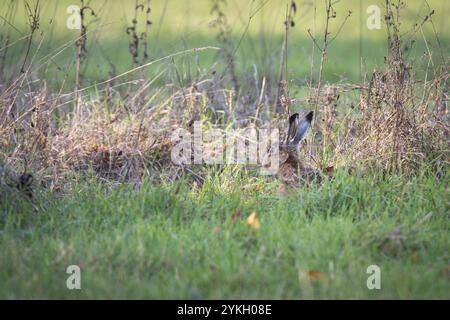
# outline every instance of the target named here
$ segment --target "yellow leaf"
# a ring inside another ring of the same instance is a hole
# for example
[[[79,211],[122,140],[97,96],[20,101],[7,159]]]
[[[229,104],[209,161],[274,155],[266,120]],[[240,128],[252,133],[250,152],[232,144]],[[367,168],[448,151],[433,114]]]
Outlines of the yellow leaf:
[[[309,279],[312,281],[323,281],[327,280],[327,275],[324,273],[320,271],[316,270],[309,270],[308,273]]]
[[[260,222],[256,215],[256,212],[252,212],[250,216],[248,217],[246,222],[249,229],[253,229],[258,230],[260,227]]]

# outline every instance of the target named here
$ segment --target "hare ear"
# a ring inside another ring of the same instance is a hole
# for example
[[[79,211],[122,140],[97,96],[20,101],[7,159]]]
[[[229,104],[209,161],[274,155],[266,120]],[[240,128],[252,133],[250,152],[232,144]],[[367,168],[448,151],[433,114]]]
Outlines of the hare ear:
[[[313,117],[313,111],[312,111],[307,114],[298,127],[297,133],[297,137],[298,141],[300,141],[304,139],[311,125],[311,124]]]
[[[287,144],[291,144],[295,139],[298,126],[299,122],[299,115],[300,114],[296,113],[292,115],[291,115],[289,119],[289,124],[287,136]]]
[[[287,140],[287,144],[296,145],[300,143],[306,136],[311,124],[313,117],[313,111],[311,111],[300,121],[298,113],[293,114],[289,119],[289,124]]]

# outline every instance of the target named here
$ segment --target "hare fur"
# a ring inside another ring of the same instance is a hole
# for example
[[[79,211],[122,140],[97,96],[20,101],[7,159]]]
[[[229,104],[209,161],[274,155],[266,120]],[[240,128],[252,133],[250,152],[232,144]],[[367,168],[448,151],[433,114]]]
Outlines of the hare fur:
[[[299,152],[303,142],[310,128],[313,117],[313,111],[312,111],[302,118],[296,113],[290,116],[287,138],[285,143],[282,147],[282,150],[286,152],[288,156],[286,160],[280,165],[277,175],[281,183],[279,193],[284,193],[288,190],[297,188],[304,182],[316,181],[320,183],[322,180],[322,176],[320,172],[310,168],[306,167],[299,157]]]

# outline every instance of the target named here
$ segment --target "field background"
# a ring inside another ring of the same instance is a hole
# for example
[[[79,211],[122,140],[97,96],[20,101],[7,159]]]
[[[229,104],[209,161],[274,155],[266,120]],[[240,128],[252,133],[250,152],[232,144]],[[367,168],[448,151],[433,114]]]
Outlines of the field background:
[[[0,298],[13,299],[19,298],[208,299],[450,299],[449,177],[447,159],[425,158],[415,171],[401,171],[391,175],[380,169],[362,170],[350,174],[346,167],[336,167],[334,180],[306,186],[292,195],[280,196],[277,192],[280,183],[273,177],[263,177],[246,167],[207,168],[203,185],[197,188],[187,176],[175,181],[164,176],[157,182],[150,177],[125,182],[100,175],[92,168],[67,170],[67,175],[53,184],[54,172],[46,153],[25,150],[39,160],[29,165],[44,182],[36,185],[35,205],[20,195],[0,194]],[[127,74],[114,84],[127,83],[113,107],[97,97],[96,86],[84,92],[85,122],[71,122],[70,113],[72,104],[66,103],[67,120],[56,111],[51,115],[58,126],[51,150],[59,159],[76,158],[77,152],[68,153],[62,137],[84,147],[104,140],[127,143],[132,137],[125,127],[136,128],[142,114],[152,121],[153,110],[163,110],[170,119],[178,117],[176,100],[194,81],[211,77],[225,68],[223,61],[213,49],[181,55]],[[254,78],[266,79],[272,95],[277,85],[286,7],[290,1],[264,0],[228,0],[223,10],[227,19],[237,75],[242,86],[240,96],[254,97]],[[331,20],[330,31],[334,37],[350,9],[352,13],[329,48],[324,67],[325,84],[361,84],[376,69],[383,69],[387,48],[386,29],[383,19],[384,0],[342,0],[335,5],[337,17]],[[32,88],[18,99],[18,109],[27,107],[44,92],[50,96],[75,91],[76,41],[80,31],[66,28],[67,6],[79,3],[73,0],[42,0],[39,30],[34,34],[28,63],[32,65],[23,87]],[[223,46],[211,24],[215,17],[209,0],[152,0],[148,38],[148,62],[191,48]],[[97,20],[88,27],[87,58],[83,63],[82,88],[94,85],[133,68],[126,31],[134,16],[134,1],[93,0],[88,3],[97,14]],[[402,13],[401,33],[406,45],[412,36],[417,42],[404,55],[417,69],[418,78],[425,78],[424,67],[428,62],[427,49],[431,52],[437,69],[442,60],[448,63],[450,2],[445,0],[406,1],[407,7]],[[320,54],[308,35],[307,29],[321,42],[325,19],[323,2],[301,0],[289,35],[287,75],[291,97],[305,100],[318,79]],[[5,60],[1,86],[2,91],[19,75],[25,55],[29,30],[24,1],[0,1],[0,36],[10,38],[9,46],[1,49],[0,58]],[[139,112],[124,110],[125,93],[139,90],[145,81],[153,81],[145,93],[143,107]],[[358,113],[359,93],[347,93],[336,103],[341,120]],[[382,7],[382,29],[373,31],[366,28],[366,8],[373,3]],[[22,169],[20,138],[1,145],[3,155]],[[79,265],[82,273],[81,290],[67,290],[65,269],[70,265]],[[367,290],[367,267],[374,264],[382,268],[381,290]],[[423,33],[410,30],[430,12],[430,7],[435,10],[431,23],[423,24]],[[24,116],[25,127],[13,133],[33,132],[29,124],[34,120]],[[138,33],[144,30],[145,14],[138,13]],[[248,223],[247,218],[255,212],[260,226]],[[154,130],[172,125],[155,121]],[[293,109],[302,111],[310,105],[293,104]],[[422,85],[418,85],[416,94],[420,99]]]
[[[279,69],[279,53],[283,38],[287,1],[256,1],[228,1],[223,10],[231,30],[232,47],[236,52],[236,68],[241,75],[253,71],[253,64],[264,75],[276,77]],[[378,30],[370,30],[366,28],[367,7],[374,4],[384,9],[384,0],[371,1],[367,0],[356,1],[344,0],[335,5],[337,17],[330,22],[331,38],[335,35],[350,10],[352,14],[342,28],[337,39],[329,48],[328,58],[331,63],[326,63],[324,69],[325,79],[334,82],[346,80],[360,81],[365,73],[371,73],[374,68],[382,66],[387,52],[386,29],[381,12],[382,28]],[[148,32],[149,60],[157,59],[182,50],[196,47],[221,46],[217,39],[218,31],[210,26],[217,17],[211,13],[212,2],[208,0],[162,0],[151,2],[150,27]],[[98,16],[89,29],[87,49],[89,53],[85,65],[85,81],[99,81],[108,79],[111,70],[110,63],[114,65],[116,75],[129,70],[132,64],[128,48],[129,37],[124,30],[129,27],[134,16],[134,1],[107,0],[96,0],[89,3]],[[54,58],[43,66],[39,75],[58,88],[63,80],[74,78],[76,50],[72,44],[79,36],[79,30],[69,30],[65,24],[68,18],[67,7],[77,2],[65,0],[42,0],[40,33],[34,40],[34,47],[40,47],[35,59],[51,54]],[[299,1],[297,14],[294,19],[296,24],[290,31],[288,53],[288,78],[300,86],[310,79],[312,56],[317,61],[320,55],[308,34],[308,28],[319,42],[323,35],[325,14],[322,2]],[[447,15],[450,9],[447,1],[429,0],[425,1],[407,1],[407,7],[402,12],[401,32],[407,40],[414,24],[420,23],[425,15],[430,12],[429,7],[436,11],[432,17],[436,31],[440,38],[442,51],[448,52],[450,37],[446,31],[449,26]],[[199,72],[211,72],[216,68],[220,69],[214,51],[189,55],[175,61],[181,68],[182,81],[194,77]],[[9,32],[15,41],[27,34],[26,13],[24,5],[18,5],[16,13],[10,22],[14,27],[4,24],[3,32]],[[417,42],[406,56],[419,60],[426,48],[419,32]],[[425,23],[423,30],[431,48],[437,48],[433,27]],[[9,57],[10,66],[15,66],[25,48],[15,44],[11,50],[16,50],[17,54],[11,53]],[[138,12],[138,33],[145,31],[145,13]],[[161,71],[161,64],[146,68],[147,76],[153,76]],[[6,12],[9,1],[2,1],[0,10]],[[166,75],[176,73],[169,68]],[[87,22],[95,19],[88,17]]]

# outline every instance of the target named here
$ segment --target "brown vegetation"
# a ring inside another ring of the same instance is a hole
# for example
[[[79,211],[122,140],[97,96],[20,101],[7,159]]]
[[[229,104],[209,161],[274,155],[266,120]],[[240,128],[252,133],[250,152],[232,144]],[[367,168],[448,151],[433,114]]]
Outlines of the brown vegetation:
[[[213,12],[218,18],[216,25],[225,48],[225,59],[229,64],[231,76],[228,82],[222,78],[197,78],[188,86],[175,90],[168,84],[158,89],[148,89],[155,79],[143,81],[138,91],[119,92],[112,97],[112,80],[123,79],[123,75],[115,76],[104,82],[105,88],[99,91],[106,97],[97,101],[83,95],[80,65],[86,52],[86,24],[82,28],[80,39],[75,43],[78,49],[77,82],[74,92],[67,94],[49,92],[43,80],[36,81],[31,85],[25,85],[33,77],[31,64],[12,81],[2,83],[0,91],[0,157],[19,172],[29,171],[37,174],[48,185],[58,189],[61,181],[75,172],[92,169],[99,177],[116,181],[135,181],[145,176],[158,177],[165,174],[176,178],[186,169],[173,166],[170,160],[171,141],[169,136],[176,127],[188,128],[192,121],[201,119],[212,124],[233,124],[233,128],[268,124],[286,129],[286,120],[271,113],[274,105],[279,105],[282,96],[287,99],[287,84],[284,79],[285,56],[281,54],[281,72],[275,90],[270,90],[264,85],[243,84],[249,88],[250,95],[239,94],[240,99],[235,99],[243,81],[238,81],[233,65],[233,47],[228,36],[228,26],[218,1]],[[318,95],[306,108],[317,109],[317,139],[313,139],[315,152],[305,157],[309,165],[316,168],[341,167],[375,168],[390,173],[405,171],[413,172],[423,162],[447,162],[449,134],[448,93],[448,70],[445,66],[439,70],[427,70],[426,79],[417,79],[414,66],[403,57],[404,44],[398,30],[399,17],[388,0],[386,20],[389,32],[389,50],[384,69],[372,71],[368,83],[326,85],[322,83],[322,68],[328,42],[325,35],[319,79],[316,88],[311,88],[312,96]],[[138,36],[135,29],[137,21],[133,21],[133,26],[127,30],[131,37],[130,48],[133,64],[140,65],[134,70],[147,66],[143,62],[148,56],[145,48],[142,62],[138,60]],[[353,109],[337,112],[338,100],[355,91],[359,92],[359,101],[352,102]],[[293,4],[286,18],[286,36],[282,52],[286,52],[288,29],[292,26]],[[31,36],[38,26],[35,17],[31,22]],[[77,110],[73,114],[71,106],[76,101]],[[275,109],[282,113],[284,107]],[[287,109],[291,101],[285,101]],[[431,21],[427,17],[423,23]],[[167,58],[169,64],[173,56]],[[257,97],[252,102],[249,97]]]

